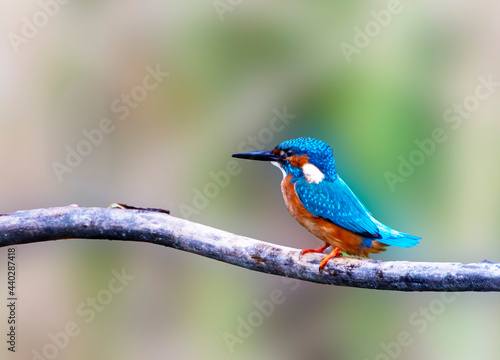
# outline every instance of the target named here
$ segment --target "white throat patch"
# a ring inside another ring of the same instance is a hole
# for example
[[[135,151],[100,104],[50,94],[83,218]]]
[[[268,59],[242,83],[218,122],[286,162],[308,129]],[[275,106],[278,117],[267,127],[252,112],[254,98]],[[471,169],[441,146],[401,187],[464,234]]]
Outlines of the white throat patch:
[[[314,183],[318,184],[319,183],[323,180],[325,176],[315,165],[309,163],[305,163],[307,164],[303,165],[302,170],[306,179],[309,183]]]
[[[281,171],[283,175],[283,177],[284,179],[287,175],[285,171],[281,165],[281,164],[275,161],[272,161],[271,164],[279,168]]]

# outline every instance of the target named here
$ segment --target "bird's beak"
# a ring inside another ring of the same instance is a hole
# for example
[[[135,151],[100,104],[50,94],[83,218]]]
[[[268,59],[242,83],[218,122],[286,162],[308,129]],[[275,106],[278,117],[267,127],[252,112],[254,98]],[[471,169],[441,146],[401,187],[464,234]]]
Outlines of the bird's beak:
[[[274,153],[270,150],[266,150],[264,151],[255,151],[244,153],[233,154],[232,157],[246,159],[264,161],[277,161],[280,159],[279,155],[278,155]]]

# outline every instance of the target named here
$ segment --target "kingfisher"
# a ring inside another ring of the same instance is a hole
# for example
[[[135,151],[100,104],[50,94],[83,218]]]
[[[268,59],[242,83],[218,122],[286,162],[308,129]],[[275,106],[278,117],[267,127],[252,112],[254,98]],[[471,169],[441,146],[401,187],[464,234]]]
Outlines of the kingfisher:
[[[312,253],[323,253],[330,245],[333,249],[319,264],[320,271],[334,257],[341,256],[340,252],[355,256],[369,257],[371,253],[376,254],[386,250],[386,246],[396,246],[405,248],[412,247],[418,244],[421,238],[397,231],[376,220],[337,173],[333,152],[330,146],[324,142],[313,138],[297,138],[285,141],[270,150],[233,154],[232,157],[254,160],[267,161],[281,169],[283,176],[281,187],[285,203],[291,216],[301,225],[318,238],[323,241],[324,245],[317,249],[308,249],[302,250],[301,254]]]

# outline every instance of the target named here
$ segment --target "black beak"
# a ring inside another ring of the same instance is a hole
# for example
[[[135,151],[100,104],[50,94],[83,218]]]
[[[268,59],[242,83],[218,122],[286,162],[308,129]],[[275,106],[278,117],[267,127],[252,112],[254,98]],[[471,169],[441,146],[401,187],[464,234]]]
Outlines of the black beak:
[[[232,157],[246,159],[264,161],[277,161],[280,159],[279,155],[275,154],[271,151],[270,150],[266,150],[264,151],[255,151],[244,153],[233,154]]]

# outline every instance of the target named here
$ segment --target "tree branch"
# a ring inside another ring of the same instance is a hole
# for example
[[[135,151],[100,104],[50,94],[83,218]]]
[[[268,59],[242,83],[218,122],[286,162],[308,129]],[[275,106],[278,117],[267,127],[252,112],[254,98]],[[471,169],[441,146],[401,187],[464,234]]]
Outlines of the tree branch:
[[[300,250],[272,244],[237,235],[171,216],[167,214],[149,209],[84,208],[74,205],[63,207],[22,211],[0,216],[0,247],[44,241],[71,238],[101,239],[146,242],[171,247],[253,270],[317,283],[385,290],[414,291],[500,291],[500,264],[485,261],[472,264],[393,261],[388,262],[342,257],[331,261],[319,272],[319,263],[323,256],[319,254],[308,254],[300,257]]]

